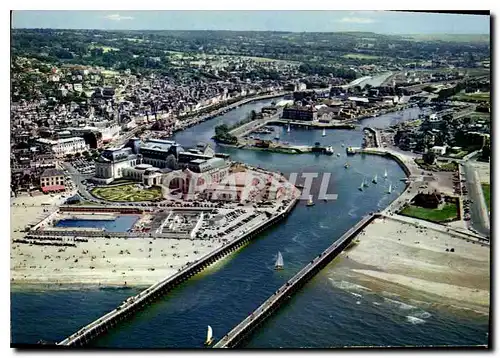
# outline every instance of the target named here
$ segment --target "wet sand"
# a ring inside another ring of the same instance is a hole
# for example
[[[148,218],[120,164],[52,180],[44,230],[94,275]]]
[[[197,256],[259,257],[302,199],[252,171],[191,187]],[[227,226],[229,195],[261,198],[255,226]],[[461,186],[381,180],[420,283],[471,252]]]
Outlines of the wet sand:
[[[334,269],[346,270],[348,274],[362,281],[369,287],[379,292],[395,290],[408,294],[408,290],[418,292],[437,304],[455,305],[485,313],[489,311],[490,250],[488,246],[470,242],[453,236],[447,233],[402,222],[389,218],[377,219],[358,236],[360,242],[342,254],[343,259]],[[453,248],[454,252],[446,251]]]

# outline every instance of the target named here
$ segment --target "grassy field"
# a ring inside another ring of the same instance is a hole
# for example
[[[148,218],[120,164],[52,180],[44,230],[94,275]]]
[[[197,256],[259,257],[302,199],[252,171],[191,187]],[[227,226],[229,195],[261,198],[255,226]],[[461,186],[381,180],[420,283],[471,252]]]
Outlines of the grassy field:
[[[364,59],[368,60],[372,59],[377,59],[381,58],[379,56],[363,54],[354,53],[350,53],[342,56],[342,57],[346,58],[357,59],[363,60]]]
[[[90,48],[99,48],[103,50],[103,53],[106,53],[112,51],[119,51],[119,48],[110,47],[101,45],[91,45]]]
[[[490,102],[490,93],[488,92],[484,92],[482,93],[470,93],[468,94],[464,93],[460,93],[454,96],[453,95],[453,99],[460,101],[479,101]]]
[[[483,193],[486,203],[489,211],[491,207],[490,204],[490,193],[491,195],[490,188],[490,184],[484,183],[481,184],[481,185]]]
[[[125,184],[127,185],[122,185],[110,187],[102,187],[94,188],[91,193],[98,198],[109,201],[133,202],[150,201],[158,199],[162,197],[161,188],[155,187],[144,189],[139,188],[136,184]]]
[[[441,222],[446,220],[451,219],[457,218],[457,209],[455,204],[446,203],[441,209],[430,209],[414,206],[409,206],[404,209],[400,214],[421,219],[436,222]]]

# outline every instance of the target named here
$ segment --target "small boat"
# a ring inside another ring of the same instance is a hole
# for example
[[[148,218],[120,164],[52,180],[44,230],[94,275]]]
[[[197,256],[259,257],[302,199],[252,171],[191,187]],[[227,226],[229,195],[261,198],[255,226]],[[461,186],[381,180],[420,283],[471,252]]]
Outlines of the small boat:
[[[345,163],[344,168],[348,169],[350,167],[349,163]]]
[[[212,326],[208,326],[207,332],[207,336],[206,340],[204,344],[207,346],[210,346],[212,344],[213,340],[213,331],[211,327]]]
[[[334,150],[332,146],[329,146],[325,148],[325,154],[330,155],[332,155],[334,152]]]
[[[369,185],[367,181],[365,180],[367,179],[363,179],[363,185],[364,187],[368,187]]]
[[[326,129],[323,129],[322,135],[323,137],[326,136]]]
[[[287,132],[289,133],[291,131],[290,126],[290,124],[288,124]]]
[[[360,191],[363,191],[364,183],[364,179],[361,184],[358,188]]]
[[[314,204],[313,200],[313,196],[311,195],[310,194],[308,201],[306,205],[309,206],[313,206]]]
[[[387,192],[389,195],[392,191],[392,184],[390,184]]]
[[[340,145],[343,147],[345,147],[345,144],[343,143]]]
[[[275,269],[278,270],[283,270],[284,268],[284,263],[283,258],[281,252],[278,252],[277,259],[275,263]]]
[[[337,153],[337,157],[340,157],[340,153]]]
[[[372,180],[372,182],[376,184],[378,179],[376,174]]]
[[[281,139],[280,138],[279,133],[277,133],[274,138],[277,140]]]
[[[384,173],[384,178],[387,178],[387,170],[385,170]]]

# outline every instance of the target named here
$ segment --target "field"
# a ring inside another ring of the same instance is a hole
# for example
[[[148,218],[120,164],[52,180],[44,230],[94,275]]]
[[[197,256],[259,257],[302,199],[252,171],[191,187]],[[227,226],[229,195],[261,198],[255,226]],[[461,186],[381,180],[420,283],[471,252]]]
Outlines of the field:
[[[490,102],[490,93],[488,92],[483,92],[481,93],[469,93],[471,94],[461,93],[454,96],[453,95],[453,99],[460,101],[477,101]]]
[[[358,59],[362,60],[364,59],[369,60],[378,59],[381,57],[377,56],[365,54],[351,53],[350,53],[342,56],[342,57],[347,58],[354,59]]]
[[[127,185],[122,185],[110,187],[102,187],[94,188],[91,193],[98,198],[109,201],[130,202],[152,201],[158,199],[162,198],[162,193],[160,188],[156,187],[145,189],[140,188],[135,184],[125,184]]]
[[[486,203],[489,211],[491,207],[490,204],[490,193],[491,195],[490,188],[490,184],[482,183],[481,185],[483,193]]]
[[[90,48],[99,48],[103,50],[103,53],[106,53],[112,51],[121,51],[117,48],[111,47],[99,45],[91,45]]]
[[[448,220],[457,218],[457,209],[455,204],[446,203],[441,209],[430,209],[419,207],[413,206],[409,206],[402,210],[400,214],[425,220],[436,222],[440,222]]]

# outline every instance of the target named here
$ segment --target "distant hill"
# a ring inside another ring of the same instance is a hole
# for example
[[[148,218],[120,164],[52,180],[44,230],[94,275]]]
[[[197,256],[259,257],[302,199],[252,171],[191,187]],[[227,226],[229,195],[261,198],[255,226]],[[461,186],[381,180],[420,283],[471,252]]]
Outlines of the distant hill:
[[[401,35],[401,37],[411,40],[412,39],[416,41],[436,41],[459,42],[490,42],[490,34],[422,34],[420,35],[414,34],[410,35]]]

